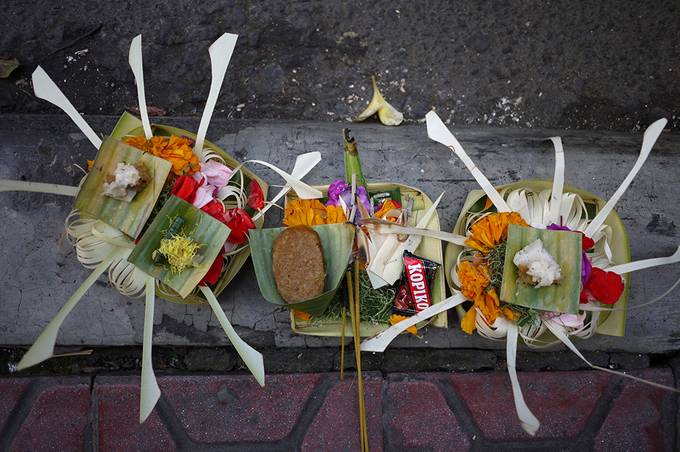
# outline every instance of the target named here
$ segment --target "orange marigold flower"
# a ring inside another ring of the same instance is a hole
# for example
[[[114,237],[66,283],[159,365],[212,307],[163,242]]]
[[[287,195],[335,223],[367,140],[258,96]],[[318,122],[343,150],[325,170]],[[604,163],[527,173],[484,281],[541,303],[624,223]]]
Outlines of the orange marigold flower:
[[[505,318],[509,320],[514,321],[519,319],[519,317],[516,312],[512,310],[509,306],[508,307],[507,305],[502,308],[502,312]]]
[[[467,312],[461,321],[461,327],[467,334],[471,334],[476,328],[476,320],[477,310],[479,310],[489,325],[493,324],[498,316],[501,315],[500,304],[499,298],[495,289],[491,288],[478,296],[474,301],[474,305]]]
[[[396,314],[392,314],[389,319],[389,323],[390,325],[394,325],[408,318],[408,317],[402,315]],[[417,327],[414,325],[409,327],[404,331],[406,331],[413,335],[417,336]]]
[[[466,298],[473,301],[480,296],[489,284],[489,276],[486,266],[479,264],[475,264],[469,261],[462,261],[458,268],[458,277],[461,283],[461,291]]]
[[[169,137],[161,136],[154,136],[148,140],[143,136],[130,136],[124,137],[123,141],[129,145],[168,161],[172,164],[172,173],[178,176],[193,174],[198,171],[200,167],[198,159],[192,150],[193,140],[188,138],[173,135]]]
[[[325,206],[326,214],[326,224],[346,223],[346,219],[342,207],[333,205]]]
[[[466,240],[466,245],[479,251],[486,255],[493,248],[507,239],[508,224],[516,224],[524,226],[528,225],[517,212],[503,212],[490,214],[485,216],[473,224],[470,229],[470,234]]]
[[[489,324],[492,324],[501,313],[500,306],[500,301],[495,288],[489,288],[489,279],[488,270],[485,265],[468,261],[462,261],[458,268],[458,275],[461,285],[461,291],[465,297],[474,302],[473,307],[469,309],[461,321],[461,329],[470,335],[476,328],[476,318],[477,310],[480,311]]]
[[[374,213],[374,218],[386,219],[389,221],[396,221],[398,217],[394,216],[390,216],[386,217],[390,211],[395,210],[400,208],[399,204],[392,200],[388,199],[383,203],[381,207],[378,211]]]
[[[285,226],[296,226],[301,225],[312,226],[326,224],[344,223],[346,220],[341,207],[337,206],[325,206],[318,200],[303,200],[299,199],[288,202],[286,206],[283,222]]]

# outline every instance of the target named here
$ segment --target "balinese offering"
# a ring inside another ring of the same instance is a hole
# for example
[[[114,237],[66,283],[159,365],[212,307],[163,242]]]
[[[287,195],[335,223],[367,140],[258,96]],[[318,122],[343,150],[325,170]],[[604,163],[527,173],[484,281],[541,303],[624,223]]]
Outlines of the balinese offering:
[[[429,236],[438,233],[439,225],[436,208],[441,197],[433,203],[425,194],[414,188],[392,183],[370,184],[366,182],[355,140],[346,131],[344,137],[345,178],[334,180],[330,185],[316,187],[324,197],[319,199],[301,199],[292,193],[287,196],[283,221],[286,227],[256,231],[250,236],[253,259],[261,290],[268,301],[291,308],[291,327],[297,333],[326,336],[341,336],[351,333],[351,327],[343,320],[347,294],[340,289],[346,267],[352,257],[361,263],[357,277],[360,299],[360,336],[372,336],[425,307],[444,299],[444,276],[438,265],[444,260],[438,240]],[[299,264],[311,258],[308,233],[297,232],[300,227],[313,230],[320,234],[321,249],[326,263],[326,288],[332,290],[321,295],[291,302],[280,288],[281,265],[270,275],[272,255],[276,261],[277,236],[287,234],[286,247],[301,249],[296,258],[288,259],[286,264],[297,286],[308,283],[312,273],[303,270]],[[445,315],[432,320],[434,326],[446,327]],[[424,327],[429,322],[422,322],[417,327]]]
[[[462,330],[469,334],[476,332],[489,339],[507,341],[507,362],[518,416],[524,430],[533,436],[541,425],[524,401],[516,373],[516,349],[519,337],[528,347],[540,348],[563,343],[591,367],[660,386],[628,375],[593,365],[577,350],[571,338],[588,338],[596,334],[623,335],[629,284],[628,272],[680,261],[680,249],[670,257],[631,262],[629,244],[624,226],[613,208],[645,161],[666,123],[665,119],[654,122],[645,132],[640,156],[635,166],[611,199],[607,202],[587,192],[564,186],[564,157],[561,139],[553,136],[556,158],[554,181],[524,181],[495,189],[433,111],[427,117],[428,137],[453,149],[483,189],[469,194],[452,236],[443,239],[449,241],[445,262],[448,281],[454,295],[440,305],[458,308]],[[383,351],[395,334],[409,325],[405,322],[362,344],[362,350]],[[434,306],[417,314],[426,316],[441,312]]]
[[[145,296],[146,304],[145,312],[140,406],[140,422],[145,421],[161,395],[152,368],[151,349],[155,294],[169,301],[188,304],[205,303],[209,304],[229,339],[259,384],[264,385],[263,356],[243,341],[236,333],[216,299],[237,273],[249,255],[248,236],[254,230],[262,226],[265,212],[292,188],[302,199],[317,196],[318,192],[299,180],[319,162],[318,153],[305,154],[298,157],[293,175],[262,161],[238,162],[220,148],[204,139],[237,37],[232,34],[224,34],[209,48],[212,70],[212,83],[197,135],[174,127],[150,124],[148,117],[144,92],[141,35],[133,39],[128,58],[136,80],[141,120],[125,112],[109,136],[102,140],[89,126],[45,72],[39,66],[33,74],[33,83],[36,96],[55,104],[67,113],[98,151],[79,187],[72,187],[17,181],[0,181],[0,191],[31,191],[73,196],[75,200],[73,209],[66,219],[66,232],[74,245],[78,259],[85,267],[95,269],[62,308],[18,364],[19,370],[38,364],[53,356],[58,331],[65,318],[101,274],[107,271],[110,284],[124,295],[132,297]],[[257,163],[274,170],[286,180],[286,184],[272,202],[266,202],[268,185],[244,167],[244,163]]]
[[[361,376],[360,337],[374,335],[441,301],[445,294],[444,277],[440,264],[443,260],[440,242],[434,236],[440,232],[436,208],[442,196],[433,203],[422,191],[396,183],[368,184],[365,179],[355,140],[344,130],[344,150],[345,178],[332,181],[329,185],[317,187],[319,194],[318,199],[302,199],[298,193],[287,196],[283,221],[285,227],[252,231],[250,238],[254,267],[262,294],[268,301],[290,309],[292,330],[304,334],[342,337],[342,351],[341,376],[344,368],[344,336],[353,334],[359,381],[360,418],[362,445],[367,445]],[[414,334],[431,320],[435,326],[446,327],[446,317],[419,322],[407,331]]]

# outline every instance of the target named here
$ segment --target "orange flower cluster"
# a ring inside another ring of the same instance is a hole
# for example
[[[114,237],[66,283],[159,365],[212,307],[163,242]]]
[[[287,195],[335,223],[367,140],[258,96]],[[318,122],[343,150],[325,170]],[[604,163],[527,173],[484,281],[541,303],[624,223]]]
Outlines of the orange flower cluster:
[[[461,321],[461,327],[466,333],[471,334],[476,328],[476,320],[477,308],[480,311],[489,324],[493,324],[498,316],[501,315],[500,305],[500,301],[495,289],[493,287],[489,288],[489,280],[488,271],[485,265],[468,261],[462,261],[458,268],[458,277],[461,283],[461,291],[466,298],[473,301],[474,305],[467,312]]]
[[[294,200],[287,203],[283,223],[287,226],[296,226],[301,225],[312,226],[326,224],[344,223],[346,219],[341,207],[337,206],[326,206],[317,200]]]
[[[198,159],[192,150],[193,141],[188,138],[173,135],[169,137],[161,136],[154,136],[148,140],[143,136],[130,136],[124,137],[123,141],[129,145],[169,161],[172,165],[172,173],[178,176],[193,174],[198,171],[200,167]]]
[[[507,239],[508,224],[515,224],[525,226],[529,226],[516,211],[490,214],[482,218],[473,224],[470,229],[470,235],[464,244],[479,251],[483,254],[487,254],[493,248]]]

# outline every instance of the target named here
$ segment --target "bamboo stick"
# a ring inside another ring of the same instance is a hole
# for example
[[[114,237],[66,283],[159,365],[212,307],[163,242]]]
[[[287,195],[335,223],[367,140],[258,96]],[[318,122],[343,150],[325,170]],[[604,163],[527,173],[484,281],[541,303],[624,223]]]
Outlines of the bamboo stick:
[[[341,352],[340,375],[341,382],[344,378],[344,374],[345,364],[344,365],[345,357],[345,339],[346,317],[346,308],[343,304],[342,309],[342,321],[341,344]]]
[[[361,375],[360,358],[360,339],[357,320],[358,320],[354,294],[353,280],[351,271],[346,271],[346,278],[349,302],[350,306],[350,312],[352,323],[352,327],[355,349],[355,355],[358,383],[359,407],[360,441],[362,452],[366,451],[364,428],[364,424],[363,420],[364,416],[364,407],[363,388]]]
[[[359,390],[361,399],[360,403],[361,413],[362,432],[364,440],[363,442],[366,452],[369,450],[368,444],[367,423],[366,419],[365,402],[363,392],[363,381],[361,365],[361,353],[360,344],[361,336],[360,332],[361,324],[360,311],[361,313],[360,302],[360,290],[359,261],[354,261],[354,297],[356,317],[357,333],[360,342],[355,342],[355,348],[358,347],[357,354],[357,362],[359,385]]]

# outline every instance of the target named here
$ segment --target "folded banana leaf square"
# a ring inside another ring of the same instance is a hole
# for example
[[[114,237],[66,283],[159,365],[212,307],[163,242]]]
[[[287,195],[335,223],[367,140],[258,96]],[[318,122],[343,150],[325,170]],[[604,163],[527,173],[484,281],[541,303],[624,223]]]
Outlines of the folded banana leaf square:
[[[157,215],[142,237],[129,257],[128,261],[158,280],[172,288],[183,298],[187,297],[196,287],[201,280],[207,273],[218,254],[222,252],[223,247],[230,233],[230,229],[221,222],[199,209],[179,198],[171,196]],[[198,252],[200,256],[200,262],[180,272],[173,272],[170,266],[165,262],[154,260],[154,251],[159,250],[162,238],[167,238],[180,231],[192,241],[200,245]],[[181,229],[175,229],[177,218],[181,218]]]
[[[252,260],[261,293],[268,302],[289,308],[293,308],[314,315],[319,315],[323,314],[339,288],[350,260],[355,232],[354,227],[350,224],[343,223],[339,224],[317,225],[312,227],[319,235],[323,252],[326,272],[325,292],[314,298],[294,303],[288,303],[279,295],[274,278],[272,264],[272,250],[274,242],[280,233],[287,228],[283,227],[251,230],[249,236]]]
[[[581,265],[582,241],[580,233],[567,231],[551,230],[545,230],[511,224],[509,225],[500,298],[505,302],[534,309],[576,314],[578,310],[581,285]],[[560,266],[562,278],[561,282],[550,286],[537,288],[519,281],[518,269],[512,261],[516,253],[537,239],[541,239],[544,248],[555,260]]]
[[[126,234],[132,238],[137,238],[150,216],[165,183],[172,166],[170,162],[134,148],[112,137],[108,137],[103,143],[97,154],[92,168],[89,172],[79,192],[75,202],[75,208],[110,225]],[[131,165],[143,164],[150,176],[150,182],[128,202],[104,195],[105,184],[108,177],[114,173],[119,163],[123,163]]]

